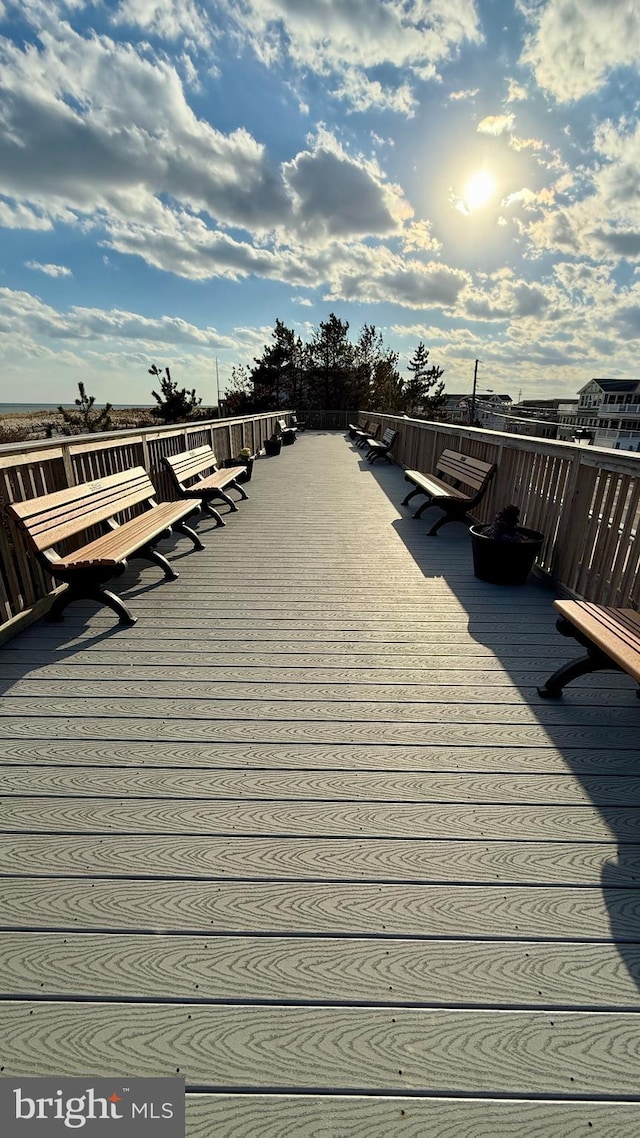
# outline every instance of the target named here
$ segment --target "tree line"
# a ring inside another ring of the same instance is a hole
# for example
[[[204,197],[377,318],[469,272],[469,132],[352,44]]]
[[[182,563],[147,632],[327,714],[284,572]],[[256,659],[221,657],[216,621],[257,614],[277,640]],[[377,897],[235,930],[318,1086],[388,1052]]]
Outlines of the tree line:
[[[233,366],[230,386],[224,397],[225,413],[231,416],[283,408],[310,410],[354,410],[367,407],[393,414],[419,415],[431,420],[444,419],[446,399],[442,368],[429,363],[429,351],[421,340],[406,366],[410,376],[404,379],[398,369],[399,354],[385,345],[381,332],[372,324],[364,324],[354,342],[349,337],[350,324],[331,313],[314,331],[309,341],[303,342],[299,334],[277,318],[270,342],[251,365]],[[196,419],[202,401],[194,389],[179,388],[168,367],[161,368],[154,364],[147,371],[159,384],[152,394],[156,402],[151,413],[166,424]],[[111,430],[111,403],[100,409],[95,407],[95,397],[87,394],[84,384],[80,383],[74,409],[58,408],[63,420],[61,430],[65,434]]]
[[[242,365],[232,368],[231,383],[225,397],[226,414],[237,415],[283,407],[308,410],[354,410],[364,406],[392,413],[420,414],[429,419],[443,419],[446,400],[442,367],[429,364],[429,352],[423,342],[419,343],[408,364],[409,378],[403,378],[398,369],[398,353],[385,346],[382,335],[373,324],[365,324],[354,342],[349,337],[349,324],[332,313],[314,331],[309,341],[305,342],[280,319],[276,319],[271,341],[251,366]]]

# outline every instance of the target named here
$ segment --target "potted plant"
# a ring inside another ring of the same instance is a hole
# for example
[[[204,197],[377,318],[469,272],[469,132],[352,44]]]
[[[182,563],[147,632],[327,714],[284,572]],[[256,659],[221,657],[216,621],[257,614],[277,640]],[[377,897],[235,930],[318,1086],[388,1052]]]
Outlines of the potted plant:
[[[265,448],[265,454],[272,456],[280,454],[282,443],[282,436],[275,431],[270,438],[266,439],[264,444]]]
[[[474,569],[474,575],[481,580],[494,584],[513,585],[524,583],[544,542],[544,535],[540,532],[518,525],[520,509],[512,504],[501,510],[490,525],[475,525],[470,528]]]
[[[228,468],[239,466],[245,466],[245,471],[237,476],[236,481],[244,483],[251,480],[253,464],[256,456],[251,451],[249,447],[244,447],[238,452],[238,456],[224,460],[223,467]]]

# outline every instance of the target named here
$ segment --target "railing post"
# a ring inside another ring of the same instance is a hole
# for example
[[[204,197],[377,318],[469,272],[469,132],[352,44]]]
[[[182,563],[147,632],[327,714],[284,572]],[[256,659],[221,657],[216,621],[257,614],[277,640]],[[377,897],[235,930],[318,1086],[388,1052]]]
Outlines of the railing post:
[[[76,485],[76,481],[72,458],[70,452],[70,443],[62,443],[62,459],[68,486],[71,487]]]

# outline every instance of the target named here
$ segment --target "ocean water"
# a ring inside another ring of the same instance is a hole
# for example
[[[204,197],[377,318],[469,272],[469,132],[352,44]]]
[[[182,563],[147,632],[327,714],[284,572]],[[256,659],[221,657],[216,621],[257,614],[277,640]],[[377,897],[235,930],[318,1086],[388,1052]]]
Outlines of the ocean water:
[[[0,403],[0,416],[8,414],[21,414],[40,411],[55,411],[60,404],[56,403]],[[151,404],[142,405],[134,404],[115,404],[113,409],[124,409],[150,407]],[[76,405],[72,402],[61,402],[62,407],[73,409]],[[97,403],[94,405],[98,409],[105,405]]]

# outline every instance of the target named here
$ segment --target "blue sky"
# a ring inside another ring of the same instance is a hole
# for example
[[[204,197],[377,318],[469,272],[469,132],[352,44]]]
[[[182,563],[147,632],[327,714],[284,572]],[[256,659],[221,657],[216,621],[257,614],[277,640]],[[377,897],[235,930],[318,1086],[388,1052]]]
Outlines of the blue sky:
[[[0,336],[4,401],[71,401],[80,379],[100,401],[150,403],[149,364],[170,365],[175,379],[215,403],[215,359],[223,389],[232,367],[260,354],[278,317],[305,337],[332,311],[350,323],[354,338],[364,323],[374,323],[400,355],[401,370],[421,339],[443,371],[448,391],[469,391],[477,357],[481,386],[529,398],[572,395],[593,376],[639,376],[636,355],[640,333],[640,86],[640,5],[634,0],[23,0],[0,0]]]

